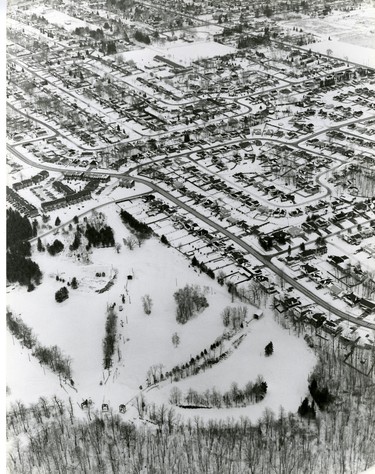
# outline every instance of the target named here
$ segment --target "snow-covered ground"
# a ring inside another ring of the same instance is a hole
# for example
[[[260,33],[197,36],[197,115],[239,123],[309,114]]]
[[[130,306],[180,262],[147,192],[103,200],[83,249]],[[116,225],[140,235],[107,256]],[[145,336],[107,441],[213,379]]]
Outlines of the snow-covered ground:
[[[306,32],[312,33],[323,40],[329,37],[335,40],[339,40],[347,44],[353,44],[375,49],[375,31],[373,27],[375,19],[375,7],[367,5],[349,12],[335,11],[326,16],[312,18],[308,16],[299,15],[294,19],[282,23],[289,27],[296,26]]]
[[[192,388],[200,393],[215,387],[221,392],[229,391],[233,382],[237,382],[241,389],[250,381],[254,383],[258,375],[262,375],[268,386],[267,395],[263,401],[243,408],[217,409],[177,409],[178,413],[185,417],[191,417],[192,412],[203,419],[222,419],[228,417],[248,416],[253,422],[261,417],[266,407],[277,413],[281,405],[287,411],[295,412],[300,404],[301,399],[307,388],[307,376],[313,368],[316,361],[314,354],[307,347],[304,341],[290,334],[274,321],[270,312],[266,312],[262,319],[252,321],[249,326],[250,330],[244,341],[232,355],[227,360],[196,376],[171,384],[167,382],[158,390],[149,391],[146,398],[161,403],[167,401],[172,387],[177,387],[186,395],[188,389]],[[264,357],[264,347],[271,341],[273,342],[274,354],[270,357]]]
[[[88,27],[94,30],[98,27],[97,26],[69,15],[60,11],[52,9],[47,9],[43,6],[37,6],[32,9],[34,13],[45,17],[47,21],[58,26],[62,27],[68,31],[72,31],[79,27],[83,28]]]
[[[234,48],[211,41],[204,41],[202,42],[189,43],[182,42],[178,45],[170,46],[166,45],[164,48],[162,45],[145,47],[144,49],[137,50],[120,53],[121,57],[126,61],[132,60],[141,67],[161,65],[153,60],[156,55],[160,55],[170,60],[186,66],[190,65],[194,61],[199,59],[225,55],[235,52]]]
[[[373,48],[356,45],[337,40],[327,40],[310,44],[305,46],[313,51],[325,54],[329,54],[334,57],[351,61],[364,66],[375,67],[375,43]]]
[[[373,27],[375,19],[375,6],[364,6],[348,12],[335,11],[324,17],[313,18],[300,15],[294,19],[282,22],[283,26],[302,28],[304,32],[313,33],[317,38],[317,42],[306,45],[306,49],[326,54],[328,49],[332,51],[331,56],[355,62],[364,66],[375,67],[375,57],[374,53],[375,45],[375,30]]]
[[[221,313],[224,307],[233,305],[225,288],[188,266],[186,259],[175,250],[166,247],[153,238],[130,250],[123,245],[122,239],[130,235],[120,219],[117,205],[105,208],[106,221],[114,229],[116,241],[123,246],[118,254],[114,248],[96,249],[89,257],[91,263],[83,264],[66,250],[73,239],[73,233],[60,231],[56,236],[51,234],[41,240],[46,244],[58,238],[64,242],[66,248],[61,255],[52,257],[46,253],[35,253],[34,257],[44,274],[42,285],[32,292],[14,286],[7,289],[7,303],[15,315],[20,315],[26,324],[32,327],[40,343],[47,346],[57,345],[72,361],[73,378],[77,392],[66,386],[61,389],[57,377],[41,367],[38,362],[9,335],[8,340],[7,384],[10,389],[9,402],[21,399],[26,403],[34,402],[41,396],[58,395],[72,398],[75,403],[90,396],[97,408],[105,401],[116,410],[119,404],[128,402],[139,390],[140,385],[145,386],[148,369],[155,364],[162,364],[164,373],[177,364],[181,364],[211,345],[223,332]],[[277,412],[280,405],[289,410],[296,410],[307,389],[307,378],[316,360],[303,341],[289,334],[275,323],[267,312],[263,320],[250,322],[250,331],[245,340],[229,358],[204,374],[190,378],[177,384],[199,390],[215,386],[225,392],[235,380],[241,386],[250,381],[254,381],[258,374],[264,377],[269,387],[269,393],[262,403],[240,410],[209,411],[210,416],[220,417],[249,415],[252,419],[258,418],[266,406]],[[175,319],[175,305],[173,293],[187,283],[199,285],[205,293],[209,304],[208,308],[184,325],[179,325]],[[107,306],[115,303],[118,313],[118,348],[113,359],[113,366],[109,379],[102,369],[102,348]],[[77,290],[69,289],[69,299],[59,305],[54,301],[54,293],[75,276],[80,284]],[[151,401],[168,403],[169,386],[147,392],[147,398]],[[148,293],[153,301],[152,313],[148,317],[143,311],[141,297]],[[115,284],[106,292],[99,294],[95,291],[103,287],[117,270]],[[275,353],[271,358],[264,358],[264,347],[271,339],[274,343]],[[173,332],[178,332],[181,342],[176,349],[171,340]],[[106,276],[96,277],[98,272],[104,272]],[[127,210],[134,205],[123,203]],[[249,315],[253,315],[254,308],[249,307]],[[67,282],[56,281],[56,275]],[[125,297],[125,304],[121,300],[122,293]]]

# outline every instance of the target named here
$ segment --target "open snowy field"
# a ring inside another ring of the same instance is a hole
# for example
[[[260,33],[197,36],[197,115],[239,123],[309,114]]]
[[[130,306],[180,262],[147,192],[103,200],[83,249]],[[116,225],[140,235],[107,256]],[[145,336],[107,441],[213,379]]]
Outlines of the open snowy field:
[[[84,21],[57,10],[51,9],[47,9],[43,6],[37,6],[32,8],[32,11],[36,14],[44,16],[48,22],[52,23],[65,29],[68,31],[72,31],[79,27],[83,28],[88,27],[91,29],[96,29],[97,27]]]
[[[41,396],[60,395],[79,403],[90,396],[97,408],[106,401],[116,412],[120,403],[128,403],[139,391],[139,385],[145,387],[150,367],[160,365],[165,373],[178,364],[183,364],[212,344],[224,331],[221,314],[226,306],[239,306],[240,302],[232,302],[226,289],[191,267],[185,258],[175,250],[168,248],[152,238],[131,250],[123,244],[123,239],[131,236],[119,217],[117,205],[105,208],[106,223],[113,228],[116,242],[122,244],[118,254],[115,248],[95,249],[84,258],[82,249],[81,258],[67,250],[74,237],[74,231],[60,229],[58,234],[42,238],[44,246],[57,238],[65,244],[65,250],[55,257],[35,251],[34,256],[44,275],[42,284],[32,293],[18,287],[8,287],[7,302],[10,309],[32,328],[40,343],[46,346],[56,345],[70,358],[76,392],[68,386],[60,387],[58,377],[42,366],[8,334],[7,384],[10,390],[9,403],[21,398],[26,403],[35,402]],[[202,373],[177,383],[183,388],[192,387],[198,391],[215,387],[223,391],[229,389],[232,382],[237,381],[240,387],[262,374],[269,387],[269,393],[261,403],[243,409],[207,411],[216,418],[247,415],[256,420],[267,407],[277,412],[281,404],[288,410],[296,410],[307,390],[307,379],[316,359],[302,340],[288,334],[266,313],[263,319],[249,322],[244,341],[227,359]],[[187,284],[199,285],[206,296],[209,306],[184,325],[177,323],[175,316],[176,306],[173,293]],[[111,372],[103,370],[102,342],[105,332],[106,308],[115,303],[118,317],[116,347]],[[147,400],[168,404],[170,386],[169,382],[146,393]],[[60,304],[55,302],[55,292],[75,276],[80,286],[75,290],[69,287],[69,298]],[[142,296],[149,294],[153,303],[151,315],[145,315],[142,304]],[[264,357],[264,346],[272,340],[276,351],[270,359]],[[107,291],[97,294],[115,274],[114,285]],[[176,331],[181,341],[176,348],[172,343],[172,336]],[[184,410],[184,416],[196,416],[197,410]],[[248,313],[250,321],[256,309],[249,306]],[[129,209],[134,205],[122,203],[122,207]],[[66,282],[57,281],[56,276]]]
[[[167,402],[172,387],[177,387],[185,395],[191,387],[200,393],[215,387],[222,392],[229,391],[233,382],[237,382],[240,390],[249,382],[255,382],[258,375],[262,375],[268,386],[267,395],[263,401],[243,408],[199,409],[192,410],[179,408],[178,413],[184,417],[191,417],[191,412],[205,419],[220,419],[233,417],[248,416],[253,422],[261,417],[265,409],[269,408],[277,413],[281,405],[287,411],[296,412],[300,404],[302,395],[307,389],[307,375],[313,368],[316,360],[314,354],[306,348],[304,340],[291,335],[274,320],[270,312],[266,311],[264,317],[258,321],[254,320],[250,323],[249,332],[244,341],[228,359],[209,370],[192,378],[185,379],[179,382],[161,384],[160,390],[152,390],[147,395],[147,399],[160,403]],[[272,339],[275,353],[270,357],[264,356],[264,348]]]
[[[178,63],[184,66],[190,65],[193,61],[204,58],[209,58],[217,56],[221,56],[235,52],[234,48],[218,43],[211,41],[205,41],[201,42],[189,43],[182,42],[181,44],[168,47],[167,43],[164,48],[162,45],[142,48],[142,49],[125,52],[120,54],[124,61],[132,60],[139,66],[155,66],[161,64],[154,61],[154,56],[159,55],[164,56],[165,58]]]
[[[374,48],[359,46],[361,45],[349,44],[343,41],[335,40],[327,40],[306,45],[306,47],[315,52],[326,54],[330,51],[331,56],[350,61],[369,67],[375,67],[375,39],[374,42]]]
[[[365,7],[348,12],[335,11],[331,14],[324,17],[313,18],[309,17],[302,17],[282,22],[283,26],[295,27],[301,28],[305,31],[316,35],[323,40],[328,40],[328,36],[333,40],[338,40],[343,42],[349,44],[375,49],[375,6],[363,6]]]

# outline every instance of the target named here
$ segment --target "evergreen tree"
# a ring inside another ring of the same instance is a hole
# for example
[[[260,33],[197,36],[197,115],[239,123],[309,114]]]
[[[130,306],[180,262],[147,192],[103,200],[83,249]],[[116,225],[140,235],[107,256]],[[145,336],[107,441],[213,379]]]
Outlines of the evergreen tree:
[[[55,298],[56,302],[60,303],[64,301],[69,297],[69,293],[67,288],[65,287],[63,287],[55,293]]]
[[[45,249],[40,238],[38,238],[37,243],[37,250],[40,252],[44,252],[45,250]]]
[[[61,252],[64,248],[64,246],[62,242],[57,239],[56,238],[52,245],[47,245],[47,251],[53,256]]]
[[[168,245],[169,245],[169,242],[165,235],[164,234],[160,237],[162,238],[160,239],[163,244]]]
[[[273,347],[273,343],[271,342],[265,346],[265,355],[268,356],[272,355],[274,350]]]

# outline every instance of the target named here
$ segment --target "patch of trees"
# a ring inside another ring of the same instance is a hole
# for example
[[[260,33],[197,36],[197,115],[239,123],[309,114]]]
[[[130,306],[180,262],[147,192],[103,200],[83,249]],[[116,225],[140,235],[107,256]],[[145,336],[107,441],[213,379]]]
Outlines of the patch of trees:
[[[177,304],[176,315],[176,319],[179,324],[184,324],[195,315],[200,311],[209,306],[208,302],[205,296],[202,292],[199,286],[195,285],[186,285],[184,288],[180,289],[174,293],[174,298]]]
[[[172,388],[169,400],[171,404],[176,405],[182,408],[217,408],[244,407],[250,404],[257,403],[263,400],[267,392],[267,384],[260,375],[254,383],[248,382],[243,389],[239,388],[236,382],[232,383],[230,390],[223,393],[219,392],[216,388],[206,390],[204,393],[200,393],[190,388],[186,394],[182,394],[180,390],[176,387]]]
[[[143,240],[151,237],[152,233],[152,229],[146,224],[139,221],[129,213],[125,210],[121,210],[120,216],[124,224],[130,228],[136,235],[138,239]]]
[[[74,251],[78,249],[81,243],[81,236],[79,231],[77,230],[75,234],[74,239],[72,243],[69,247],[70,251]]]
[[[17,282],[24,286],[28,286],[30,289],[34,287],[34,285],[39,285],[41,280],[42,274],[39,267],[37,263],[28,258],[26,258],[22,255],[7,252],[7,264],[6,273],[8,282],[13,283]]]
[[[208,267],[203,262],[199,262],[196,258],[195,255],[192,259],[192,266],[195,267],[199,268],[203,273],[207,274],[210,278],[215,279],[215,274],[213,270]]]
[[[104,37],[104,33],[102,29],[98,28],[95,30],[91,29],[88,27],[78,27],[74,29],[73,33],[80,36],[89,36],[93,39],[96,40],[100,40]]]
[[[97,247],[114,247],[115,243],[113,231],[111,227],[106,225],[101,226],[99,230],[98,230],[93,226],[87,223],[85,235],[88,241],[88,249],[92,246]]]
[[[70,358],[67,358],[57,346],[45,347],[37,344],[32,354],[34,356],[39,360],[40,364],[45,365],[51,369],[54,372],[66,379],[71,379],[72,374],[71,371],[71,362]]]
[[[316,418],[316,414],[314,402],[312,402],[310,406],[309,401],[307,397],[302,401],[302,402],[299,408],[298,409],[298,414],[303,418],[311,419],[315,419]]]
[[[240,49],[252,47],[256,47],[261,45],[265,45],[269,43],[269,38],[266,34],[266,36],[262,35],[252,35],[250,36],[241,36],[238,41],[237,45],[238,49]]]
[[[52,245],[48,244],[47,245],[47,250],[50,255],[54,256],[59,253],[64,249],[64,245],[63,244],[60,240],[56,239],[55,240]]]
[[[104,369],[110,369],[112,366],[112,359],[115,349],[116,338],[117,326],[117,315],[113,307],[109,307],[107,311],[107,316],[105,328],[105,336],[103,340],[103,365]]]
[[[53,372],[66,379],[71,379],[71,361],[69,357],[64,356],[61,350],[56,346],[46,347],[39,344],[36,337],[33,333],[32,329],[25,324],[20,317],[15,317],[11,311],[7,311],[6,318],[7,322],[7,326],[12,335],[18,339],[22,345],[29,349],[33,350],[32,355],[39,360],[40,364],[45,365],[50,368]]]
[[[146,44],[150,44],[151,42],[150,38],[148,34],[143,32],[139,30],[136,30],[134,34],[134,38],[138,41]]]
[[[223,36],[230,36],[234,34],[242,33],[243,29],[243,25],[242,24],[238,24],[232,27],[224,27],[223,32]]]
[[[101,50],[103,53],[109,55],[118,53],[117,52],[117,50],[116,45],[114,41],[107,41],[103,40],[101,43]]]
[[[9,207],[6,212],[6,242],[7,248],[11,249],[14,244],[23,240],[27,240],[33,236],[33,231],[32,226],[28,218],[21,216],[21,214]]]
[[[34,285],[39,285],[42,275],[39,266],[35,262],[28,258],[31,254],[31,244],[26,240],[33,236],[33,228],[29,221],[26,217],[22,217],[20,213],[10,208],[6,213],[6,275],[8,283],[13,283],[17,282],[28,287],[30,291],[34,289]]]
[[[224,326],[236,330],[240,329],[242,327],[245,320],[249,309],[245,306],[237,307],[231,307],[227,306],[223,311],[221,316]]]
[[[312,378],[309,388],[310,393],[313,399],[319,408],[322,410],[326,409],[328,405],[332,402],[333,402],[334,398],[330,393],[328,388],[329,387],[325,386],[319,389],[317,380],[314,378]]]
[[[55,298],[56,302],[61,303],[67,299],[69,298],[69,292],[67,288],[65,287],[61,287],[55,294]]]

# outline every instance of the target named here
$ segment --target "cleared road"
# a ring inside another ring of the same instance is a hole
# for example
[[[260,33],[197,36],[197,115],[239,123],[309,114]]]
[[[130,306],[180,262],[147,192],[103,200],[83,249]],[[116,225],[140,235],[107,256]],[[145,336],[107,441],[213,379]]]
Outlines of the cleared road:
[[[224,235],[241,247],[247,252],[252,255],[277,275],[285,280],[289,284],[309,298],[318,305],[335,315],[350,322],[369,329],[375,330],[375,324],[361,320],[345,312],[334,307],[333,306],[287,274],[281,269],[273,264],[271,260],[272,256],[265,256],[232,233],[173,196],[167,191],[152,182],[142,178],[131,176],[135,181],[146,185],[180,207],[204,222]],[[27,158],[12,146],[7,145],[7,148],[19,158],[25,162],[38,168],[61,172],[66,171],[66,169],[62,169],[55,166],[41,164],[37,164],[33,161]],[[108,171],[107,174],[118,177],[121,176],[118,172],[112,172]],[[126,176],[128,173],[124,173]]]
[[[169,200],[215,229],[227,237],[256,258],[277,275],[285,280],[285,281],[317,304],[331,313],[343,319],[364,327],[375,330],[375,324],[361,320],[351,315],[332,306],[326,301],[318,296],[299,282],[295,280],[278,267],[271,262],[271,257],[264,255],[246,243],[241,239],[226,229],[176,198],[159,186],[145,179],[137,177],[133,177],[134,181],[147,185],[157,192],[165,197]]]

